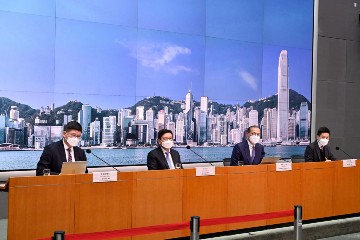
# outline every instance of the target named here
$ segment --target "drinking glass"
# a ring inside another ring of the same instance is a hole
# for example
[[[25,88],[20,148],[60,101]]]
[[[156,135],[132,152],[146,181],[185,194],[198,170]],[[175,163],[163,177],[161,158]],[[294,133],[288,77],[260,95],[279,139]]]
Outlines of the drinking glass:
[[[244,165],[244,161],[238,161],[238,166],[243,166]]]
[[[44,177],[45,176],[49,176],[50,174],[50,169],[44,169],[43,172]]]

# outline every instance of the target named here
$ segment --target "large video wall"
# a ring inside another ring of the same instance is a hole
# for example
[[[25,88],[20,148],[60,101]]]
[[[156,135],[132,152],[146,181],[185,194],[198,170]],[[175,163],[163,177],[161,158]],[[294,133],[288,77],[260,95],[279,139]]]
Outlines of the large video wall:
[[[159,129],[168,128],[174,131],[174,139],[183,156],[183,161],[201,161],[181,147],[188,145],[199,147],[194,150],[214,161],[230,156],[233,145],[241,141],[244,131],[248,126],[257,125],[261,127],[262,140],[270,154],[290,154],[303,152],[301,145],[307,143],[310,137],[313,15],[313,0],[307,0],[144,0],[113,0],[99,1],[53,0],[0,1],[0,159],[0,170],[34,168],[44,146],[62,138],[62,126],[71,120],[79,121],[84,127],[82,146],[96,149],[95,153],[116,165],[145,163],[147,153],[156,142],[156,134]],[[89,165],[103,165],[90,156]]]

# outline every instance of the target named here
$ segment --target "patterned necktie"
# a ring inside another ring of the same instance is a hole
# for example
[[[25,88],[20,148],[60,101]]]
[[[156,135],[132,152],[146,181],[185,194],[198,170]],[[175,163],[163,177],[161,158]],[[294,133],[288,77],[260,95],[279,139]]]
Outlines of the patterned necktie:
[[[71,148],[69,148],[67,149],[68,153],[68,160],[66,161],[71,162],[72,162]]]
[[[252,147],[251,158],[251,163],[252,165],[254,160],[255,154],[255,146]]]
[[[169,155],[171,154],[169,152],[165,152],[166,156],[166,160],[168,164],[169,168],[170,169],[174,169],[175,168],[173,163],[172,160],[171,160]]]

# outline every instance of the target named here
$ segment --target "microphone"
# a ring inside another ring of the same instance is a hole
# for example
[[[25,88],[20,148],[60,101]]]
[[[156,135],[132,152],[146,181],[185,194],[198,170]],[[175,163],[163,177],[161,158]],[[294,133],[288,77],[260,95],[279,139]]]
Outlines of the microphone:
[[[340,150],[345,154],[351,159],[353,159],[349,154],[344,151],[344,150],[337,146],[336,149],[336,150]]]
[[[105,163],[109,166],[115,169],[116,171],[120,172],[118,169],[111,165],[107,162],[99,157],[93,153],[92,153],[91,149],[86,149],[86,153],[91,154],[100,160]]]
[[[189,145],[188,145],[185,147],[194,153],[207,163],[208,163],[212,166],[215,166],[213,164],[204,158],[200,155],[194,151],[193,151]]]

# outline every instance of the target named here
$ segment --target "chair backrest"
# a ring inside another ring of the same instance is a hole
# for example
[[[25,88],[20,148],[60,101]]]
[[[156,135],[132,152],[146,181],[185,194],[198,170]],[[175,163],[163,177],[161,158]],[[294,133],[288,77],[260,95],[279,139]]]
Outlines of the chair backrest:
[[[296,163],[305,162],[305,159],[303,155],[292,155],[291,158],[292,163]]]
[[[226,166],[230,166],[231,162],[231,158],[224,158],[223,161],[223,165]]]

